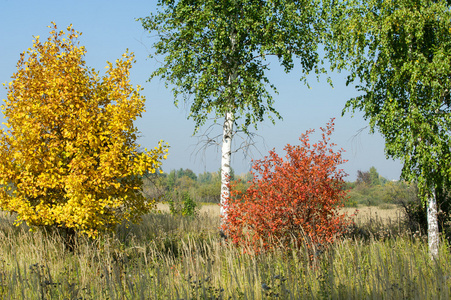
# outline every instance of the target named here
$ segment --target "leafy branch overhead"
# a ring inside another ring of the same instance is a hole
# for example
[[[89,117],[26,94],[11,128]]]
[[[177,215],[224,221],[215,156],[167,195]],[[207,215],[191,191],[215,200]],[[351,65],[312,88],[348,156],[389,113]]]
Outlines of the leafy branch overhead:
[[[451,171],[449,163],[450,152],[451,100],[450,93],[451,75],[451,11],[447,1],[417,1],[405,0],[393,2],[372,0],[364,3],[352,2],[343,2],[344,8],[341,15],[336,14],[332,30],[335,35],[335,49],[331,58],[337,68],[349,67],[351,74],[347,81],[360,81],[358,88],[363,94],[348,102],[347,108],[363,110],[373,130],[377,128],[385,138],[387,155],[394,158],[399,158],[404,162],[403,175],[408,180],[419,180],[420,188],[429,187],[438,179],[448,175]]]
[[[267,89],[268,84],[273,92],[278,92],[271,83],[265,73],[269,68],[268,56],[276,56],[287,73],[294,67],[294,58],[299,61],[304,75],[313,70],[320,72],[318,67],[319,59],[317,52],[319,33],[323,25],[318,1],[185,1],[159,1],[161,10],[147,17],[139,19],[142,23],[143,27],[157,36],[154,46],[156,56],[164,55],[164,63],[150,77],[160,77],[172,86],[176,105],[180,99],[191,103],[189,118],[195,120],[195,132],[206,122],[208,117],[223,118],[230,111],[235,117],[235,123],[241,118],[240,127],[246,131],[251,124],[255,126],[267,116],[274,122],[274,117],[281,118],[274,106],[273,96]]]

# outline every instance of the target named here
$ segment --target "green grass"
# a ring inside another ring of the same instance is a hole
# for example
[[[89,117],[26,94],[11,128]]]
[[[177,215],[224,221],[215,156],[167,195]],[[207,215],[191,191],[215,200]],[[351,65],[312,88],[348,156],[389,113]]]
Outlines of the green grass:
[[[442,244],[440,255],[436,261],[430,261],[424,236],[411,236],[403,230],[401,222],[388,223],[377,219],[370,219],[363,221],[355,227],[352,234],[324,251],[318,251],[311,257],[306,249],[293,249],[252,255],[252,251],[247,248],[247,254],[223,241],[218,234],[219,218],[215,215],[201,214],[197,217],[173,216],[167,213],[147,215],[141,224],[119,227],[116,234],[102,237],[94,241],[78,236],[72,250],[66,247],[62,238],[55,233],[31,232],[24,226],[12,227],[12,218],[2,215],[0,219],[0,299],[450,299],[451,257],[448,247]]]

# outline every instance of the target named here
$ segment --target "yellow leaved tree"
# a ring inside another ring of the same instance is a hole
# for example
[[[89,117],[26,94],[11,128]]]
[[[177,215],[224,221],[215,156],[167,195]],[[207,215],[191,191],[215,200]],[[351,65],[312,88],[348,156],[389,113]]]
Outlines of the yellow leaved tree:
[[[100,232],[110,229],[124,220],[137,221],[154,207],[155,201],[146,199],[141,190],[143,176],[160,170],[161,161],[166,158],[167,146],[161,142],[152,150],[139,151],[136,141],[138,131],[132,122],[144,112],[144,97],[139,94],[140,86],[134,87],[129,82],[129,72],[135,56],[127,53],[114,64],[107,62],[106,73],[103,77],[92,68],[87,67],[84,58],[86,51],[77,40],[81,34],[69,26],[66,33],[52,23],[50,35],[44,43],[36,36],[32,48],[21,54],[12,81],[6,87],[8,91],[7,98],[2,106],[7,128],[0,130],[0,209],[17,213],[17,223],[25,222],[31,226],[43,226],[58,227],[84,233],[95,238]]]

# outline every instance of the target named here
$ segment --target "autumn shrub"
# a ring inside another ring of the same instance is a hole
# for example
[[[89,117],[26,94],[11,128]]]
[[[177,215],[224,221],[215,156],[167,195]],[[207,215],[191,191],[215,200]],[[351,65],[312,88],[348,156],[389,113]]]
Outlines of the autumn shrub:
[[[49,38],[43,43],[37,35],[32,48],[21,54],[17,66],[17,70],[7,88],[7,98],[2,106],[3,113],[7,120],[5,129],[0,129],[0,209],[17,213],[17,222],[25,222],[31,226],[55,227],[84,233],[95,237],[99,232],[110,229],[125,220],[137,221],[154,207],[154,201],[145,198],[142,192],[143,175],[158,171],[166,155],[167,147],[160,142],[154,149],[141,151],[136,141],[138,131],[133,122],[144,112],[144,97],[140,95],[140,86],[134,87],[129,82],[130,69],[134,60],[133,53],[126,53],[113,64],[107,61],[106,74],[101,77],[97,71],[86,66],[84,58],[86,51],[78,42],[79,33],[69,26],[67,34],[53,23]]]
[[[273,150],[263,159],[255,161],[253,165],[253,179],[250,186],[244,193],[233,187],[237,185],[232,183],[230,197],[226,205],[227,217],[222,228],[235,244],[251,243],[254,248],[271,248],[276,245],[287,246],[291,244],[316,246],[331,243],[345,231],[349,222],[347,216],[338,212],[338,208],[342,206],[346,197],[343,178],[347,174],[337,167],[346,161],[342,157],[342,149],[334,150],[336,145],[329,140],[334,128],[333,118],[322,131],[322,139],[316,143],[310,144],[309,137],[315,130],[309,130],[300,136],[300,145],[293,146],[289,144],[285,146],[286,155],[284,160]]]
[[[166,196],[168,200],[169,210],[172,215],[180,215],[190,217],[199,215],[198,214],[199,209],[198,205],[190,195],[187,191],[183,192],[175,191],[176,192],[168,193]]]

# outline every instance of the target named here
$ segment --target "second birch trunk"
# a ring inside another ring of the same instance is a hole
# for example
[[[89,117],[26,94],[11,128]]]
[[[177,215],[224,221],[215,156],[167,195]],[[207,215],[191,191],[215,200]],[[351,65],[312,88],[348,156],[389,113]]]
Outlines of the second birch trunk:
[[[226,202],[230,194],[230,189],[229,182],[230,184],[231,160],[231,146],[233,134],[234,117],[232,113],[228,112],[225,117],[223,129],[222,147],[221,156],[222,154],[221,165],[221,183],[220,212],[223,223],[227,218]]]
[[[432,192],[428,199],[427,215],[428,229],[428,241],[429,253],[432,260],[438,257],[439,245],[439,234],[437,214],[437,204],[436,199],[435,192]]]

